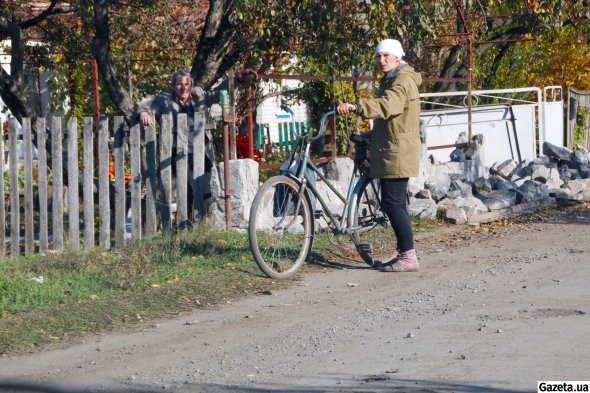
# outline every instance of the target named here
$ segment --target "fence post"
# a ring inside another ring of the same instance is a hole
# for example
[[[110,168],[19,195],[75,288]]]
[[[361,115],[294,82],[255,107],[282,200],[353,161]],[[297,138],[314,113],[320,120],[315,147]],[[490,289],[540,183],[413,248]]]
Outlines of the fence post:
[[[3,184],[1,192],[0,205],[0,258],[5,257],[5,247],[6,235],[5,237],[6,213],[5,199],[4,182],[4,139],[3,134],[0,138],[0,155],[1,153],[0,161],[0,172],[3,177]]]
[[[114,144],[113,148],[114,152],[114,169],[115,213],[114,217],[115,235],[115,246],[122,246],[125,244],[126,222],[126,200],[125,177],[125,148],[124,144],[125,124],[122,116],[115,116],[113,125],[114,131]]]
[[[147,126],[144,128],[145,132],[146,181],[146,211],[145,234],[151,236],[156,234],[157,221],[156,204],[158,188],[157,187],[156,174],[157,162],[156,164],[157,148],[156,136],[154,126]]]
[[[84,244],[86,249],[93,247],[95,243],[94,234],[94,194],[93,190],[94,186],[94,145],[93,124],[93,120],[90,116],[83,119],[83,142],[84,148],[83,155],[84,159],[83,180],[84,225]]]
[[[38,185],[39,207],[39,252],[45,252],[48,248],[48,193],[47,170],[46,132],[46,119],[43,117],[38,117],[36,124],[36,129],[38,148]]]
[[[162,123],[160,133],[161,138],[160,153],[160,179],[162,187],[160,206],[162,221],[162,229],[165,234],[170,234],[172,231],[171,212],[172,180],[172,138],[171,133],[173,125],[172,114],[166,114],[162,116]]]
[[[110,249],[110,224],[109,173],[109,161],[108,140],[109,126],[107,117],[101,117],[99,121],[98,146],[98,164],[99,218],[99,245],[106,249]]]
[[[10,244],[11,256],[14,257],[18,256],[20,252],[19,248],[20,240],[20,218],[19,195],[18,172],[17,139],[17,124],[15,118],[9,118],[9,159],[10,165],[9,169],[10,185]]]
[[[205,116],[204,112],[196,112],[194,115],[194,130],[192,143],[193,149],[193,177],[192,181],[193,189],[193,219],[195,223],[202,221],[205,216],[204,194],[205,180],[205,165]]]
[[[77,117],[72,117],[68,122],[67,130],[68,134],[67,143],[68,148],[67,152],[68,158],[68,198],[69,208],[68,212],[69,232],[69,244],[70,248],[76,250],[79,248],[80,236],[79,224],[80,218],[78,192],[79,167],[78,162],[78,136]]]
[[[52,154],[51,158],[52,166],[52,218],[53,250],[63,250],[64,246],[63,241],[63,220],[64,216],[63,189],[63,168],[62,135],[63,137],[61,118],[52,116],[51,127],[52,142],[51,140]]]
[[[141,237],[142,216],[141,207],[141,189],[142,185],[141,166],[141,160],[140,153],[141,149],[140,134],[140,127],[138,123],[132,125],[129,138],[130,144],[130,163],[131,179],[130,183],[131,197],[132,227],[132,240],[139,240]]]
[[[33,203],[34,199],[33,190],[32,157],[32,146],[31,123],[29,118],[23,118],[22,123],[23,131],[24,153],[24,180],[25,190],[24,194],[25,216],[25,254],[30,256],[34,251],[34,231],[33,208]]]
[[[177,114],[176,145],[176,158],[174,159],[176,166],[176,203],[177,207],[176,212],[176,224],[178,230],[184,230],[188,228],[187,189],[188,183],[187,164],[188,148],[187,115],[183,113]]]

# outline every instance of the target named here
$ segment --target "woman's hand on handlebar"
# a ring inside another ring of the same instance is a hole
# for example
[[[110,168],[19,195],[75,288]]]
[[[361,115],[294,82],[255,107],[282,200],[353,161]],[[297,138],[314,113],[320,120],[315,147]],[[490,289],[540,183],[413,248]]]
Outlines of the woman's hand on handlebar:
[[[340,115],[346,114],[350,112],[356,112],[357,108],[358,107],[354,104],[346,103],[340,103],[336,108],[336,112]]]

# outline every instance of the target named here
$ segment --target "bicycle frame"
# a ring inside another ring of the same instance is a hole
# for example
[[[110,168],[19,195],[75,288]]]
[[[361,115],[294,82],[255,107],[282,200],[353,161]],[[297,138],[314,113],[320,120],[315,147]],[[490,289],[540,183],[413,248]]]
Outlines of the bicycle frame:
[[[365,155],[356,153],[359,159],[355,161],[345,195],[335,187],[335,183],[330,181],[310,159],[310,147],[312,142],[323,135],[326,125],[326,120],[334,111],[326,113],[322,117],[320,129],[315,136],[311,133],[300,135],[294,124],[294,113],[287,107],[281,106],[292,115],[292,125],[291,132],[296,142],[287,161],[281,166],[280,175],[268,178],[255,195],[250,214],[249,227],[249,239],[255,262],[266,275],[275,279],[287,279],[297,272],[313,248],[314,235],[316,230],[315,221],[318,217],[323,217],[331,233],[339,236],[345,234],[350,237],[351,242],[335,242],[336,247],[344,251],[346,256],[351,254],[351,244],[364,262],[372,266],[384,259],[390,248],[390,235],[383,236],[379,234],[378,228],[387,226],[388,219],[383,215],[380,205],[378,188],[369,174],[365,159],[359,162]],[[339,207],[331,210],[326,198],[320,192],[315,182],[318,176],[343,204],[342,214],[338,214]],[[356,147],[362,149],[366,148],[366,141],[356,138],[351,138]],[[314,210],[319,200],[321,211]]]
[[[299,195],[306,195],[306,189],[309,188],[315,197],[320,203],[331,223],[334,227],[333,232],[339,235],[343,235],[354,229],[348,226],[347,221],[350,213],[349,210],[351,197],[355,192],[359,192],[360,188],[369,177],[366,173],[361,173],[358,180],[355,180],[359,172],[359,165],[355,162],[349,183],[346,197],[341,194],[315,164],[311,162],[309,154],[311,142],[321,137],[324,131],[327,117],[334,115],[334,110],[326,113],[322,116],[320,130],[316,136],[303,136],[296,134],[294,124],[292,129],[297,139],[296,146],[291,155],[289,161],[295,160],[295,156],[299,151],[300,159],[296,171],[296,175],[286,174],[295,179],[300,184]],[[309,169],[315,173],[334,193],[344,204],[343,211],[339,220],[330,209],[325,201],[307,174],[305,169]],[[292,119],[292,123],[294,123],[294,115],[290,108],[285,108],[291,115]],[[297,210],[301,202],[299,200],[296,207]]]

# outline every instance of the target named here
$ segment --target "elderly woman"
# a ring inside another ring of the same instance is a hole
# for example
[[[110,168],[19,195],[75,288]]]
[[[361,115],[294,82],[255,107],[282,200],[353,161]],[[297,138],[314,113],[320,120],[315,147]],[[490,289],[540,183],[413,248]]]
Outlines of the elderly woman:
[[[380,86],[375,98],[358,100],[355,104],[345,103],[339,104],[336,110],[339,114],[354,112],[361,117],[374,120],[371,135],[371,176],[380,179],[382,208],[389,218],[397,240],[397,257],[380,265],[382,271],[397,272],[418,271],[419,264],[414,246],[412,224],[407,208],[407,191],[409,178],[418,176],[421,153],[421,145],[419,127],[420,104],[418,87],[422,84],[421,75],[401,59],[405,54],[399,40],[385,39],[378,44],[375,51],[375,57],[378,68],[384,74],[380,82]]]

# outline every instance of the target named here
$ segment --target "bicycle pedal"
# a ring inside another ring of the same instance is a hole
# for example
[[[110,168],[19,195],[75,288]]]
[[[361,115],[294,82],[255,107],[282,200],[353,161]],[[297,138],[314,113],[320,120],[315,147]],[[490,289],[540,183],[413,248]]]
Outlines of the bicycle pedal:
[[[362,243],[358,245],[358,247],[359,251],[369,254],[373,252],[373,248],[371,244],[366,243]]]
[[[315,219],[317,219],[321,218],[323,214],[323,210],[319,209],[314,211],[314,215]]]

